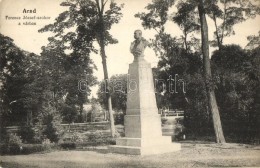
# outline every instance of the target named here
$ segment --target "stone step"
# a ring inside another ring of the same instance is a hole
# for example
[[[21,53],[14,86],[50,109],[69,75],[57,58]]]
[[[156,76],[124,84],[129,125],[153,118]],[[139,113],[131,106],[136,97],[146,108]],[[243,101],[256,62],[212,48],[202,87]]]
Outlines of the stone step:
[[[162,137],[156,137],[140,138],[127,138],[129,137],[120,138],[116,139],[116,145],[123,146],[128,146],[141,147],[145,147],[159,145],[164,145],[171,144],[171,137],[166,137],[160,136]]]
[[[109,150],[113,153],[123,154],[136,155],[141,155],[141,149],[140,147],[126,146],[112,145],[114,146],[109,146]]]
[[[181,144],[177,143],[170,143],[172,144],[167,144],[151,146],[147,147],[142,147],[124,146],[117,145],[109,146],[109,148],[110,152],[115,153],[122,154],[139,155],[146,155],[157,154],[173,152],[178,151],[181,149]]]

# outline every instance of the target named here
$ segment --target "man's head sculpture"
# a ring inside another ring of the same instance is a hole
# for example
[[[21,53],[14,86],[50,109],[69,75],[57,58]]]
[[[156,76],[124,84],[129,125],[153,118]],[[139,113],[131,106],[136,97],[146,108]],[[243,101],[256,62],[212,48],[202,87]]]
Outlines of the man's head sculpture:
[[[148,44],[148,41],[142,37],[142,31],[140,30],[135,30],[134,35],[135,41],[132,42],[130,48],[130,52],[134,55],[135,59],[136,60],[140,58],[143,58],[144,56],[144,50]]]
[[[134,38],[137,40],[140,40],[142,37],[142,31],[140,30],[135,30],[134,34]]]

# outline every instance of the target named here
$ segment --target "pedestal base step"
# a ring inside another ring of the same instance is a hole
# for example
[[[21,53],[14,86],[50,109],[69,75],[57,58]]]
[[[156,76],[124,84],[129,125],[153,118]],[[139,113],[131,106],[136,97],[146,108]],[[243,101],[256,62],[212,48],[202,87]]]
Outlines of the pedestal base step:
[[[125,154],[134,155],[146,155],[159,154],[172,152],[181,150],[181,144],[177,143],[170,143],[172,144],[159,145],[149,146],[141,147],[127,146],[123,146],[117,145],[109,146],[109,150],[113,153]]]
[[[140,147],[153,146],[168,145],[172,144],[171,137],[167,136],[158,136],[160,137],[156,137],[140,138],[133,138],[125,137],[116,139],[116,145],[121,146],[127,146]]]

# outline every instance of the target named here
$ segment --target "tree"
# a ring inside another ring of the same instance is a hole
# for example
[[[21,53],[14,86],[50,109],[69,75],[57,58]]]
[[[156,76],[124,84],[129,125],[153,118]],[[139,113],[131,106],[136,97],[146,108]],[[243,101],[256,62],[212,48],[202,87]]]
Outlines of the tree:
[[[14,44],[12,39],[1,34],[0,35],[0,45],[1,43],[0,52],[1,64],[0,71],[1,77],[0,75],[1,103],[2,106],[1,111],[1,118],[4,119],[0,122],[3,124],[22,124],[26,122],[27,110],[26,104],[23,98],[26,98],[26,94],[23,91],[27,84],[31,82],[27,77],[27,73],[26,70],[31,66],[30,63],[34,64],[35,63],[33,59],[31,59],[29,54],[19,48]]]
[[[112,105],[115,112],[114,116],[115,118],[115,124],[124,124],[124,115],[126,114],[127,94],[127,83],[129,76],[126,74],[119,74],[117,75],[113,75],[109,80],[110,82],[109,87],[111,91]],[[106,106],[107,102],[106,95],[105,97],[106,87],[104,82],[102,82],[99,86],[98,93],[97,91],[98,99],[99,103],[103,106]]]
[[[56,105],[58,104],[53,97],[52,91],[50,86],[58,81],[55,81],[50,77],[48,73],[50,69],[46,68],[44,72],[42,69],[44,68],[53,65],[51,61],[48,62],[48,66],[43,64],[43,58],[35,54],[24,51],[15,46],[10,38],[1,35],[1,60],[3,60],[1,67],[1,81],[3,84],[1,88],[1,102],[3,102],[3,110],[1,107],[1,127],[8,124],[13,125],[19,125],[23,126],[26,124],[28,127],[27,132],[22,129],[21,133],[22,137],[28,141],[33,141],[35,137],[31,129],[36,129],[37,137],[39,140],[42,134],[39,128],[43,126],[45,118],[49,116],[56,120],[52,123],[59,121],[57,120],[58,114],[57,116],[58,109]],[[37,127],[35,123],[39,123]]]
[[[94,41],[97,41],[100,48],[100,54],[102,58],[102,62],[104,74],[104,79],[108,86],[109,81],[107,68],[105,48],[108,44],[113,44],[117,43],[117,39],[116,41],[109,32],[113,24],[118,23],[122,15],[121,10],[122,6],[117,5],[115,2],[111,1],[108,9],[106,9],[107,0],[75,0],[77,1],[72,0],[68,1],[61,2],[61,6],[69,7],[68,9],[60,14],[56,20],[57,21],[53,24],[48,25],[41,29],[40,32],[49,31],[56,33],[53,39],[59,37],[65,49],[72,50],[72,61],[78,60],[80,55],[89,55],[92,52],[97,53],[97,51],[94,47]],[[111,100],[109,89],[107,89],[107,94],[108,104],[107,106],[110,116],[111,133],[114,138],[115,133],[115,129],[113,119]],[[91,59],[87,56],[85,61],[91,62]],[[90,72],[93,67],[91,66],[87,68]],[[76,31],[71,31],[72,28],[76,28]],[[68,33],[63,32],[67,28]],[[93,81],[87,81],[90,83]]]
[[[198,15],[194,8],[196,7],[192,4],[185,2],[180,1],[177,5],[177,9],[178,9],[177,13],[172,18],[175,23],[177,23],[183,32],[184,38],[183,36],[184,46],[187,52],[188,51],[191,49],[192,43],[188,43],[187,39],[189,34],[195,31],[198,31],[200,28],[199,22]],[[193,38],[195,38],[194,36]]]
[[[201,0],[200,0],[198,4],[198,9],[200,18],[201,28],[202,51],[203,57],[204,81],[205,79],[209,106],[212,116],[213,122],[216,138],[217,143],[225,143],[225,140],[223,132],[218,108],[215,94],[214,90],[214,86],[212,83],[211,65],[210,64],[209,51],[208,32],[208,27],[206,19],[206,14],[204,6],[205,1]]]
[[[107,11],[105,16],[104,13],[104,9],[107,1],[101,0],[101,2],[98,1],[100,0],[96,0],[96,3],[98,11],[98,17],[97,26],[98,24],[97,34],[96,38],[100,47],[100,53],[102,58],[102,62],[104,74],[104,79],[106,83],[106,86],[110,85],[109,84],[109,80],[107,67],[106,58],[105,47],[107,43],[111,43],[112,44],[117,42],[116,40],[112,38],[108,31],[111,28],[112,24],[117,23],[119,20],[122,14],[118,12],[120,12],[122,6],[120,7],[115,4],[117,3],[111,2],[110,6],[110,10]],[[115,135],[115,130],[113,113],[112,108],[111,96],[111,92],[108,87],[107,87],[107,91],[106,95],[107,99],[107,107],[109,114],[111,129],[111,133],[113,138]],[[115,16],[112,15],[116,14],[115,15]]]
[[[214,87],[212,81],[211,69],[210,64],[209,53],[208,30],[206,19],[206,10],[210,3],[202,0],[198,2],[191,0],[187,1],[187,7],[184,11],[184,15],[185,17],[189,12],[193,11],[198,8],[201,31],[202,48],[203,64],[205,85],[207,93],[208,99],[208,105],[210,110],[212,114],[213,123],[215,129],[216,139],[217,142],[225,142],[225,139],[223,133],[217,104],[214,91]],[[154,0],[152,4],[148,4],[147,8],[149,11],[147,14],[143,13],[135,15],[143,21],[142,24],[145,28],[160,28],[161,32],[158,32],[159,36],[162,37],[162,33],[164,35],[167,33],[163,33],[165,24],[167,20],[167,12],[172,5],[173,5],[172,1],[163,1],[159,1],[155,1]],[[164,53],[160,51],[159,52],[161,55],[167,53],[171,50],[168,50],[173,46],[168,45]],[[166,40],[169,41],[171,40]]]
[[[235,135],[237,139],[242,140],[247,143],[254,139],[259,131],[258,122],[258,114],[257,110],[259,102],[258,100],[259,90],[259,68],[256,68],[260,66],[259,57],[255,55],[259,54],[259,48],[251,51],[243,50],[240,46],[234,45],[223,45],[221,50],[217,50],[213,53],[212,58],[212,62],[214,67],[213,72],[214,77],[217,88],[216,91],[216,96],[218,100],[219,109],[222,115],[222,119],[226,136]]]
[[[243,22],[251,18],[255,18],[256,16],[260,14],[260,9],[259,5],[253,2],[253,0],[213,0],[210,2],[212,3],[207,6],[206,13],[213,19],[215,27],[216,30],[214,34],[216,38],[217,39],[212,41],[213,46],[218,46],[219,49],[221,49],[223,42],[224,37],[226,37],[235,34],[235,32],[233,28],[236,24]],[[217,22],[220,21],[220,23]]]
[[[245,48],[248,49],[252,49],[250,50],[257,48],[259,48],[260,46],[260,30],[258,33],[258,36],[252,35],[248,36],[247,39],[249,41]]]
[[[89,59],[89,55],[85,55],[84,51],[75,50],[70,54],[65,53],[65,48],[64,43],[59,40],[55,40],[54,38],[49,38],[49,44],[42,48],[42,59],[41,63],[44,70],[42,73],[43,78],[49,82],[45,83],[45,95],[44,100],[47,101],[52,100],[48,103],[48,106],[52,106],[56,111],[60,111],[63,117],[63,121],[71,123],[77,121],[82,123],[82,116],[83,104],[88,100],[87,97],[90,93],[90,87],[94,85],[96,80],[93,75],[93,71],[92,69],[94,65],[92,61]],[[87,85],[81,86],[81,84],[79,89],[79,84],[86,81],[91,81]],[[73,110],[66,110],[71,109]]]
[[[185,47],[186,51],[194,50],[196,51],[200,51],[200,47],[198,46],[199,40],[199,39],[194,36],[193,33],[199,30],[199,21],[197,13],[197,11],[194,11],[195,7],[195,6],[190,3],[186,2],[182,0],[178,1],[177,6],[176,4],[177,9],[176,13],[169,14],[169,9],[174,5],[175,1],[173,0],[163,1],[165,0],[155,0],[157,1],[152,1],[152,3],[147,5],[146,8],[149,12],[147,13],[141,12],[143,13],[138,13],[134,16],[140,18],[141,21],[142,19],[142,24],[145,29],[152,29],[156,30],[157,34],[156,40],[152,40],[154,44],[159,38],[164,38],[164,36],[168,33],[165,33],[165,24],[169,21],[171,21],[179,25],[180,29],[184,32],[182,37],[176,41],[180,46],[181,47]],[[169,39],[165,39],[166,41]]]
[[[112,103],[114,110],[119,111],[123,111],[125,114],[126,110],[127,94],[127,82],[128,78],[127,74],[117,74],[119,75],[114,75],[109,79],[110,83],[109,87],[111,91]],[[106,85],[104,82],[99,85],[98,94],[97,92],[99,102],[102,106],[106,106],[107,102],[107,100],[105,96],[106,90]]]

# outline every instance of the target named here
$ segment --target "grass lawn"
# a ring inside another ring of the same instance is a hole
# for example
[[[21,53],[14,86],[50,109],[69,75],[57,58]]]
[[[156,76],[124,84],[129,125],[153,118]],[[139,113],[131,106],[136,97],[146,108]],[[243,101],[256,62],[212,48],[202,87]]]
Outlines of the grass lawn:
[[[151,168],[170,167],[168,168],[177,167],[184,167],[182,168],[191,167],[260,167],[260,146],[255,146],[239,144],[230,144],[220,145],[212,143],[197,142],[193,142],[182,142],[182,151],[157,155],[143,156],[134,156],[115,154],[110,153],[105,147],[90,148],[82,150],[60,151],[56,151],[48,153],[42,153],[27,155],[5,156],[1,156],[1,160],[0,167],[5,168],[32,168],[36,167],[53,168],[68,168],[73,167],[79,168],[87,167],[92,168],[96,167],[109,168],[116,167],[120,168],[135,167],[147,167]]]

